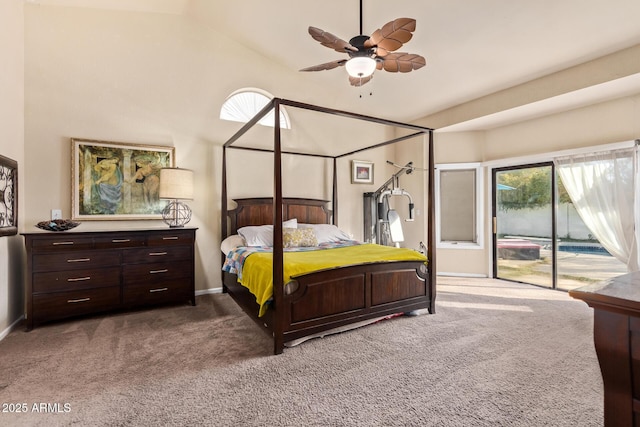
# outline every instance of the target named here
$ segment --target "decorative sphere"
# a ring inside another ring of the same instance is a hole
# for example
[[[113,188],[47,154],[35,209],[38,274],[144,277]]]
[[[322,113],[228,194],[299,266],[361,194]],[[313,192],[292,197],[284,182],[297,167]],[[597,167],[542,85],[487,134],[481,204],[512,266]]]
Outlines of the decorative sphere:
[[[191,209],[185,204],[181,202],[177,201],[170,201],[164,209],[162,213],[163,221],[171,227],[182,227],[190,221],[192,213]]]

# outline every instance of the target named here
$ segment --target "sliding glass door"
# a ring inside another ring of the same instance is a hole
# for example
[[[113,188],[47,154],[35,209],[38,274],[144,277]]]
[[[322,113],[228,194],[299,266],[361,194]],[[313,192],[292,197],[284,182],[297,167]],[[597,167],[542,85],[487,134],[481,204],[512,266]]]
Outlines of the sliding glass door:
[[[547,287],[568,290],[588,284],[602,281],[626,273],[628,268],[606,249],[607,244],[599,241],[593,229],[594,225],[588,226],[578,212],[553,163],[542,164],[493,169],[493,269],[494,277]],[[599,218],[606,216],[604,210],[613,208],[601,203],[593,215]],[[612,233],[604,233],[605,237],[610,238]]]
[[[494,277],[548,287],[555,287],[555,254],[554,247],[555,223],[553,219],[555,215],[554,169],[552,163],[540,164],[494,169],[493,178],[493,233],[494,255]]]

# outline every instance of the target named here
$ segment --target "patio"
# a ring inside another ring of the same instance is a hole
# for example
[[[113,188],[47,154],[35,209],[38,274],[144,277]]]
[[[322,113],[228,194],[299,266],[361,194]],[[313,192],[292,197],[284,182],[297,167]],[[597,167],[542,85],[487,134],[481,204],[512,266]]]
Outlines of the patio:
[[[603,281],[627,273],[627,267],[611,255],[604,255],[557,251],[558,281],[557,288],[565,290],[573,289],[591,283]],[[551,250],[542,248],[540,252],[540,260],[534,260],[498,259],[499,274],[501,278],[550,287],[551,279]]]

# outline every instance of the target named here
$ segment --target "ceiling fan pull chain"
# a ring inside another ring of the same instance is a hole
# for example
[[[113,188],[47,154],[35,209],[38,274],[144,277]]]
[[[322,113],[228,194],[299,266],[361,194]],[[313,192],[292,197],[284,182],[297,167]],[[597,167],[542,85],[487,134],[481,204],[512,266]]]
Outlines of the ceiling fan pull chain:
[[[360,80],[359,91],[360,89],[359,98],[363,98],[362,78],[363,77],[360,77]],[[371,87],[369,92],[369,96],[372,96],[373,94],[373,88]],[[372,81],[373,79],[369,80]]]

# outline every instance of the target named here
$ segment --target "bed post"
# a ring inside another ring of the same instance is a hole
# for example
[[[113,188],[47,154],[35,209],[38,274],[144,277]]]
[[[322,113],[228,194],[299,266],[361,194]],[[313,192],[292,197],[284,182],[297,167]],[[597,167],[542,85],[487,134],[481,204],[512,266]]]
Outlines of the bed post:
[[[222,196],[221,205],[221,212],[222,216],[221,221],[221,233],[224,239],[227,237],[227,218],[228,212],[227,189],[227,183],[226,160],[226,147],[223,147],[222,160],[222,187],[221,192]]]
[[[274,128],[274,187],[273,210],[273,279],[273,293],[275,313],[274,318],[274,354],[282,354],[284,347],[284,315],[282,303],[284,299],[283,234],[282,226],[283,216],[282,177],[280,112],[280,100],[274,97],[274,115],[275,119]]]
[[[332,193],[333,191],[332,198],[332,223],[338,227],[338,200],[337,177],[337,159],[335,156],[333,159],[333,182]]]
[[[223,146],[222,161],[222,170],[221,209],[221,240],[227,237],[228,230],[227,229],[228,214],[227,187],[226,164],[226,146]],[[227,291],[224,283],[224,272],[221,268],[221,275],[222,287],[223,293]],[[221,265],[223,265],[225,260],[225,256],[223,253],[221,256]]]
[[[436,278],[437,274],[436,267],[436,249],[435,226],[435,172],[434,145],[433,130],[429,130],[428,157],[429,155],[428,164],[428,223],[427,230],[428,236],[427,255],[429,270],[428,268],[429,276],[430,301],[429,312],[435,314],[436,284]]]

